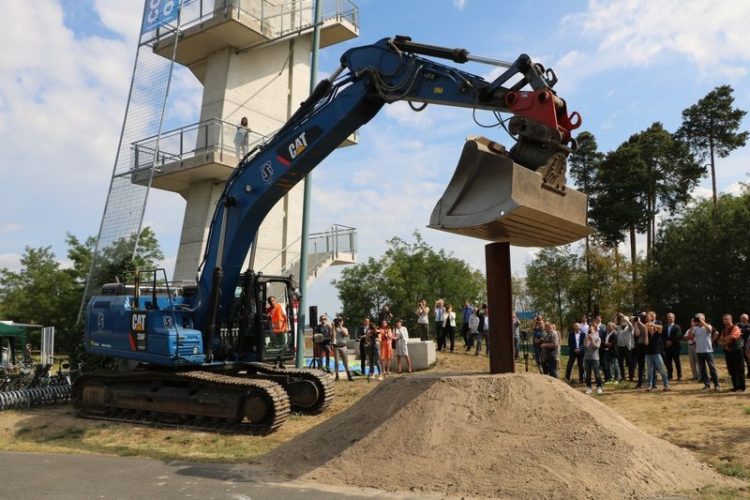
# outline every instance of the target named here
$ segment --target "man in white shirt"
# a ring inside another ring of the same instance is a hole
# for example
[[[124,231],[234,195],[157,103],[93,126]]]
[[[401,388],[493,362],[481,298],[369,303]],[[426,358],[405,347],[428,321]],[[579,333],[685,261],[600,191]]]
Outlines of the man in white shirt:
[[[696,348],[696,354],[698,362],[700,374],[700,378],[704,385],[703,391],[710,389],[709,380],[710,373],[710,382],[712,382],[716,391],[720,390],[717,374],[713,358],[713,354],[712,337],[713,327],[709,324],[705,322],[705,316],[700,313],[695,315],[691,322],[692,326],[688,331],[686,337],[690,340],[694,340]]]

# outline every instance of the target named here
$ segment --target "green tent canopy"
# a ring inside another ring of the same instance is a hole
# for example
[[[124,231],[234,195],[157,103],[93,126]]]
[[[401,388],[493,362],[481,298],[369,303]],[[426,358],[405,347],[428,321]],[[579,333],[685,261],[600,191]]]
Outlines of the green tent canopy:
[[[25,337],[26,333],[24,329],[9,325],[5,323],[0,322],[0,337]]]

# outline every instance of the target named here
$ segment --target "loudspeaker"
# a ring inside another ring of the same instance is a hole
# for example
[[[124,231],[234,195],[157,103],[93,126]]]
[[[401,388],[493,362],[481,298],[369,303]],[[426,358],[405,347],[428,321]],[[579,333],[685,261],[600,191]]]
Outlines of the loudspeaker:
[[[310,327],[313,328],[318,324],[318,307],[314,305],[313,306],[309,306],[309,319]]]

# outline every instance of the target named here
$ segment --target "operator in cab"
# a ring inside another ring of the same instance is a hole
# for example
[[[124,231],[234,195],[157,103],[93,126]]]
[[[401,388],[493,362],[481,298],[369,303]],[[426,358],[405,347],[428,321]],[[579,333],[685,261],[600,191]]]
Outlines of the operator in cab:
[[[288,319],[286,314],[282,305],[278,303],[275,297],[272,296],[267,299],[269,305],[265,312],[270,320],[276,343],[281,346],[286,344],[286,334],[288,330]]]

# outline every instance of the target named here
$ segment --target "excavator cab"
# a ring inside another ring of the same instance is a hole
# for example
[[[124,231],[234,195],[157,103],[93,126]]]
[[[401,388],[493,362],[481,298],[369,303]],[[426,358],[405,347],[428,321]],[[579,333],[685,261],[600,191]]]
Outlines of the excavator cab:
[[[247,271],[242,275],[241,286],[237,288],[234,302],[233,325],[228,331],[237,332],[237,346],[222,350],[231,353],[230,357],[254,361],[284,362],[294,358],[295,348],[295,311],[293,306],[297,299],[294,283],[291,276],[276,276],[256,274],[252,271]]]
[[[512,245],[528,247],[547,247],[571,243],[591,233],[587,223],[587,195],[565,185],[565,154],[561,152],[550,155],[544,164],[536,168],[530,168],[514,162],[512,154],[500,144],[483,137],[468,137],[458,164],[448,186],[433,210],[428,227],[444,231],[496,242],[508,242]]]

